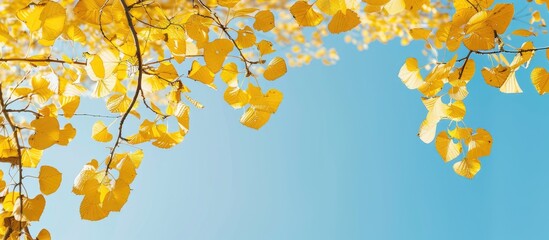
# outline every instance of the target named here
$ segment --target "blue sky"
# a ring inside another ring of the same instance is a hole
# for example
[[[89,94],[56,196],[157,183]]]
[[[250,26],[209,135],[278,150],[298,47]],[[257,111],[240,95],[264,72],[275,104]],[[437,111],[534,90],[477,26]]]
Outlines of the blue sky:
[[[492,155],[482,160],[482,169],[474,180],[464,179],[453,172],[451,163],[445,164],[438,155],[433,145],[426,145],[415,135],[426,113],[418,92],[408,90],[395,75],[408,56],[419,56],[421,43],[402,48],[395,42],[387,44],[372,44],[367,51],[357,52],[353,46],[343,44],[339,37],[334,37],[327,43],[339,49],[341,60],[334,66],[327,67],[315,62],[309,66],[291,69],[287,75],[270,86],[280,89],[285,97],[278,111],[261,131],[248,129],[239,123],[241,111],[233,110],[223,100],[221,91],[214,92],[210,89],[198,90],[198,99],[207,107],[203,110],[192,110],[191,129],[183,144],[167,151],[146,147],[144,160],[138,172],[129,201],[120,213],[113,213],[105,220],[96,222],[80,221],[78,209],[81,198],[70,193],[73,179],[84,164],[92,158],[104,158],[108,150],[90,140],[90,127],[80,130],[71,148],[56,147],[44,155],[43,163],[59,167],[65,175],[59,192],[47,197],[48,205],[40,222],[31,228],[34,234],[43,226],[50,230],[54,239],[225,239],[229,240],[290,239],[544,239],[549,237],[549,181],[547,152],[549,129],[548,97],[537,95],[529,78],[530,69],[521,71],[517,76],[525,93],[517,95],[506,95],[485,84],[478,71],[469,86],[470,95],[466,100],[468,126],[485,128],[493,135]],[[545,56],[538,56],[531,65],[547,66]],[[91,121],[74,118],[73,122],[91,127]],[[541,46],[548,41],[544,36],[534,45]],[[87,101],[81,109],[96,107]],[[483,60],[477,56],[477,68]]]

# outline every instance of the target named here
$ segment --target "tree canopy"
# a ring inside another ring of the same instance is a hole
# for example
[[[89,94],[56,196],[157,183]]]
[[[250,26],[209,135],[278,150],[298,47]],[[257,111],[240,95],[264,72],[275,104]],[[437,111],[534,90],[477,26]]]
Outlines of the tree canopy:
[[[531,82],[540,95],[549,92],[549,72],[541,66],[529,67],[529,63],[540,50],[549,56],[549,46],[534,47],[534,41],[545,31],[543,0],[529,1],[530,9],[517,10],[514,3],[496,2],[492,0],[456,0],[452,1],[418,0],[327,0],[305,1],[195,0],[182,1],[148,0],[71,0],[13,1],[0,2],[0,106],[1,110],[0,159],[10,169],[0,182],[2,206],[0,232],[4,239],[51,239],[47,229],[30,229],[31,223],[39,220],[46,205],[47,196],[57,191],[62,181],[62,173],[41,159],[44,151],[56,145],[69,147],[78,131],[71,123],[79,117],[95,118],[91,138],[98,142],[98,155],[82,159],[83,167],[74,181],[72,192],[82,196],[80,214],[82,219],[96,221],[121,210],[128,199],[141,162],[147,158],[139,146],[148,143],[160,149],[172,148],[182,142],[189,129],[191,110],[205,107],[190,92],[198,83],[214,90],[221,90],[227,105],[242,112],[240,121],[246,128],[259,129],[272,119],[283,99],[283,92],[270,87],[276,79],[283,79],[290,67],[298,67],[317,60],[327,65],[335,64],[339,58],[336,50],[325,46],[324,41],[329,35],[344,34],[344,40],[362,50],[367,49],[370,43],[397,40],[404,46],[415,40],[424,43],[424,59],[408,58],[396,75],[408,89],[418,90],[428,113],[419,128],[418,136],[425,143],[433,142],[444,163],[454,161],[453,170],[462,177],[473,178],[481,168],[480,158],[490,155],[493,138],[486,128],[472,128],[465,124],[467,85],[474,78],[482,78],[489,85],[505,93],[522,93],[516,75],[516,71],[531,71]],[[98,114],[91,109],[78,108],[85,97],[109,110],[110,115]],[[28,177],[37,177],[39,192],[28,192],[24,184],[34,183]],[[511,21],[524,21],[526,28],[508,29]],[[23,173],[27,168],[38,168],[38,176],[28,176]],[[485,61],[477,59],[489,59],[491,64],[484,66]],[[440,127],[442,121],[448,122],[447,127]]]

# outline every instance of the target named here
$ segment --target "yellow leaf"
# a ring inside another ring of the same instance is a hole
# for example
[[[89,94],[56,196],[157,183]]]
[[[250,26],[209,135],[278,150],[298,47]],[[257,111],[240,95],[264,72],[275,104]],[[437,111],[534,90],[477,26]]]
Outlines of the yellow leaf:
[[[179,76],[176,69],[171,62],[163,62],[161,63],[160,63],[158,68],[155,72],[160,78],[165,80],[172,81],[178,78]]]
[[[341,10],[345,10],[347,6],[344,0],[316,0],[315,4],[319,9],[321,11],[326,14],[330,15],[334,15],[335,14],[339,11]]]
[[[86,36],[84,33],[77,25],[71,24],[65,30],[66,38],[75,42],[81,43],[83,46],[86,42]]]
[[[453,138],[461,140],[469,139],[472,135],[473,130],[471,129],[473,128],[465,128],[457,127],[451,130],[448,130],[448,134]]]
[[[390,0],[362,0],[365,2],[370,5],[374,5],[378,6],[387,4]]]
[[[100,23],[104,25],[111,23],[113,19],[111,12],[112,6],[111,8],[112,3],[107,3],[104,8],[101,7],[105,4],[105,0],[79,0],[74,8],[74,13],[78,20],[85,21],[92,24],[98,24]]]
[[[54,42],[57,37],[63,32],[64,28],[66,15],[66,11],[64,7],[60,4],[56,2],[50,1],[46,3],[46,5],[41,13],[40,18],[43,24],[42,27],[42,38],[39,42],[46,46],[51,46]]]
[[[26,25],[28,29],[32,32],[39,30],[42,25],[41,14],[44,8],[44,5],[33,4],[29,4],[29,5],[22,9],[18,11],[17,11],[16,15],[21,21],[25,22]]]
[[[131,99],[125,94],[116,94],[109,97],[106,104],[108,110],[113,113],[123,113],[127,111],[131,103]]]
[[[94,159],[85,165],[77,176],[74,181],[73,186],[72,192],[76,194],[77,195],[82,195],[86,193],[85,190],[85,186],[88,181],[89,180],[94,178],[96,174],[96,171],[98,167],[98,162]]]
[[[54,117],[44,117],[32,121],[31,126],[35,129],[35,133],[29,137],[29,145],[34,148],[41,150],[48,148],[54,144],[59,140],[59,125],[58,120]]]
[[[16,201],[19,201],[19,196],[20,196],[19,192],[8,192],[5,196],[2,205],[4,210],[9,212],[13,211],[15,204]]]
[[[451,161],[461,154],[462,150],[462,146],[460,142],[455,143],[448,135],[444,130],[437,135],[435,142],[435,146],[438,152],[445,162]]]
[[[64,113],[64,117],[68,119],[72,117],[76,111],[79,106],[80,102],[80,97],[78,96],[59,96],[59,102],[62,109]]]
[[[518,82],[516,78],[515,71],[511,71],[511,72],[503,84],[500,88],[500,91],[504,93],[522,93],[522,90],[518,84]]]
[[[491,69],[486,67],[481,70],[481,73],[484,79],[487,84],[494,87],[499,88],[503,85],[509,76],[512,70],[508,67],[500,65],[496,67]]]
[[[217,0],[217,3],[221,6],[229,8],[233,8],[234,6],[240,2],[240,0]]]
[[[286,63],[285,63],[284,59],[283,59],[279,57],[275,57],[269,64],[266,69],[264,73],[264,78],[267,80],[271,81],[275,80],[284,75],[287,71]]]
[[[533,32],[529,30],[525,29],[517,29],[512,32],[513,35],[525,37],[535,36],[537,35]]]
[[[92,129],[92,137],[95,141],[102,142],[107,142],[111,141],[113,137],[111,133],[108,132],[108,129],[106,125],[101,121],[97,121],[93,126]]]
[[[36,149],[32,148],[31,149],[27,148],[23,148],[25,149],[22,149],[22,163],[23,167],[34,168],[38,165],[42,156],[43,151],[41,150]]]
[[[195,60],[192,64],[191,69],[188,74],[189,78],[203,83],[207,85],[213,83],[214,79],[214,75],[208,67],[202,66],[199,62]]]
[[[238,87],[228,87],[225,92],[224,94],[224,98],[226,102],[234,108],[237,109],[241,108],[246,105],[247,105],[250,99],[250,97],[248,93],[244,90],[243,90]]]
[[[478,160],[479,159],[466,157],[462,161],[456,162],[453,166],[454,171],[459,175],[471,179],[477,174],[481,167],[480,161]]]
[[[470,139],[466,139],[466,143],[468,146],[468,151],[467,156],[473,158],[478,158],[490,155],[492,144],[493,139],[489,132],[481,128],[479,128],[476,132]]]
[[[456,121],[462,121],[466,113],[466,109],[464,103],[461,101],[456,101],[449,105],[449,106],[446,112],[446,114],[451,120]]]
[[[69,123],[65,125],[64,128],[60,130],[59,139],[57,143],[58,144],[63,146],[67,146],[72,140],[75,137],[76,133],[76,129],[72,126],[73,125]]]
[[[461,86],[457,87],[455,86],[451,88],[450,88],[448,92],[449,95],[452,99],[460,101],[464,100],[468,95],[469,92],[468,92],[466,87],[465,86]]]
[[[238,78],[237,80],[238,73],[238,69],[236,64],[232,62],[227,64],[222,68],[221,73],[220,75],[222,80],[230,87],[237,87],[238,85]]]
[[[109,211],[104,210],[101,205],[100,197],[100,193],[96,190],[95,192],[88,194],[85,195],[81,203],[80,208],[80,215],[82,219],[93,221],[97,221],[102,219],[108,216],[109,215]]]
[[[506,30],[514,16],[514,4],[510,3],[506,4],[496,4],[493,9],[489,12],[491,14],[490,15],[487,20],[489,25],[499,34],[503,34]]]
[[[262,127],[265,123],[267,123],[271,115],[271,113],[257,110],[251,107],[250,106],[242,116],[240,120],[241,123],[246,126],[257,130]]]
[[[524,51],[519,53],[514,57],[514,58],[510,65],[510,68],[514,69],[520,67],[520,65],[524,65],[522,64],[528,65],[528,64],[532,58],[535,52],[533,51],[526,51],[529,50],[535,49],[533,43],[529,41],[524,43],[523,43],[520,49],[517,50],[522,51]]]
[[[438,121],[430,121],[426,119],[427,120],[424,120],[420,126],[420,128],[418,134],[419,138],[425,143],[430,143],[434,140],[436,132]]]
[[[418,63],[417,59],[413,58],[408,58],[405,63],[401,68],[399,73],[398,76],[405,85],[410,89],[416,89],[425,83],[420,73],[420,68],[418,67]]]
[[[549,92],[549,74],[545,69],[541,67],[537,67],[531,72],[531,76],[532,82],[537,91],[540,95],[542,95],[548,92]]]
[[[264,11],[259,11],[255,16],[255,21],[253,25],[254,28],[259,31],[267,32],[271,30],[275,27],[275,20],[274,15],[271,11],[267,10],[262,10]]]
[[[431,30],[423,28],[412,28],[414,29],[410,29],[410,34],[414,40],[427,40],[431,32]]]
[[[231,40],[225,39],[217,39],[209,43],[204,46],[204,60],[207,66],[211,72],[216,73],[221,69],[224,62],[227,56],[233,49],[233,44]]]
[[[290,11],[294,18],[298,23],[301,26],[315,26],[321,23],[323,19],[323,16],[314,10],[312,5],[310,5],[305,1],[298,1],[294,3],[290,9]]]
[[[21,215],[21,200],[16,200],[13,208],[13,215],[16,221],[39,221],[44,209],[46,203],[43,194],[38,194],[35,198],[31,199],[27,198],[28,197],[23,197],[23,207],[22,211],[23,215]],[[18,197],[21,198],[22,196]]]
[[[235,39],[236,44],[239,49],[243,49],[248,48],[252,46],[256,43],[256,37],[253,31],[249,26],[245,26],[244,28],[238,31],[238,35],[236,41]]]
[[[106,194],[106,195],[103,202],[103,209],[107,211],[120,211],[127,201],[128,198],[130,193],[130,187],[128,183],[121,179],[118,179],[115,183],[114,188]]]
[[[257,48],[260,53],[260,56],[266,55],[272,53],[276,51],[272,48],[273,46],[274,45],[270,42],[266,40],[262,40],[257,44]]]
[[[50,166],[42,166],[40,169],[38,178],[39,182],[40,190],[43,194],[48,195],[55,192],[59,187],[61,183],[62,178],[62,174],[55,168]]]
[[[275,89],[270,89],[265,96],[259,87],[255,87],[251,82],[248,86],[247,92],[250,96],[250,100],[249,102],[253,107],[255,109],[271,113],[275,113],[283,98],[283,94],[279,91]]]
[[[344,10],[346,11],[341,10],[336,13],[333,17],[328,25],[328,30],[332,33],[337,34],[342,32],[346,32],[353,29],[354,28],[360,23],[360,20],[357,13],[349,9]]]
[[[51,236],[48,230],[46,229],[41,229],[36,238],[38,240],[51,240]]]
[[[125,158],[119,163],[118,163],[116,167],[119,171],[120,172],[119,176],[119,180],[123,180],[127,183],[129,184],[134,181],[136,174],[137,176],[136,169],[136,168],[133,162],[129,158]]]

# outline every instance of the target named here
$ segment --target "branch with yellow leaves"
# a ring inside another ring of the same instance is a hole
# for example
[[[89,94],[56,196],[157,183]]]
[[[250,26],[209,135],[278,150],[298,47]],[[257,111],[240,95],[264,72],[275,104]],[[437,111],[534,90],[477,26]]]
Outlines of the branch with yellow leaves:
[[[2,88],[2,84],[0,82],[0,106],[2,109],[2,113],[4,117],[8,123],[13,133],[14,138],[17,149],[18,158],[18,162],[17,162],[19,170],[19,177],[17,185],[19,190],[20,195],[22,192],[23,183],[22,158],[22,148],[19,141],[19,131],[17,125],[13,121],[10,116],[5,104],[3,94]],[[21,217],[19,220],[19,229],[23,229],[23,223],[22,221],[24,204],[23,203],[23,197],[22,194],[19,198],[20,202],[20,213]]]
[[[250,77],[252,74],[251,69],[250,71],[250,66],[256,64],[261,64],[265,62],[261,61],[262,60],[256,61],[252,61],[247,59],[233,37],[229,34],[228,30],[229,28],[224,24],[222,22],[217,15],[215,11],[214,11],[209,7],[201,0],[197,0],[203,8],[204,8],[214,17],[201,15],[204,17],[207,17],[213,20],[217,25],[227,36],[230,41],[231,41],[238,51],[244,63],[246,71],[246,77]]]
[[[127,22],[131,32],[136,49],[135,56],[137,59],[137,84],[134,95],[127,109],[122,116],[118,129],[118,134],[113,147],[110,152],[107,164],[106,165],[105,176],[107,176],[113,160],[114,154],[121,141],[125,140],[122,135],[124,123],[135,105],[139,96],[142,91],[143,65],[142,53],[140,47],[138,35],[134,25],[132,19],[130,12],[131,8],[129,8],[125,0],[120,0],[124,10]]]

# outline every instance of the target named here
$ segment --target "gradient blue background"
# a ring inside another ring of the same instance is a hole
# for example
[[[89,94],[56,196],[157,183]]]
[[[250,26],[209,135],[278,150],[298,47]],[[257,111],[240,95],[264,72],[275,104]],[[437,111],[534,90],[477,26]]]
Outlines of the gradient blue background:
[[[47,227],[55,239],[224,239],[229,240],[292,239],[549,239],[549,162],[547,158],[549,127],[549,97],[538,95],[531,84],[528,70],[519,71],[518,78],[525,94],[507,95],[485,84],[479,72],[469,85],[470,95],[466,100],[467,110],[466,122],[469,126],[487,128],[494,138],[492,155],[482,160],[482,169],[473,181],[454,174],[451,163],[445,164],[438,155],[433,145],[426,145],[416,137],[417,130],[426,113],[418,92],[407,90],[396,76],[401,65],[408,56],[416,56],[422,61],[420,42],[403,48],[395,42],[386,45],[374,43],[366,52],[357,52],[353,46],[343,44],[340,36],[330,38],[327,44],[339,48],[341,59],[335,66],[326,67],[317,62],[298,69],[292,68],[285,77],[270,85],[281,90],[285,97],[278,111],[261,131],[250,130],[239,123],[241,111],[233,110],[223,101],[222,92],[196,86],[194,96],[207,107],[203,110],[192,110],[191,130],[183,144],[168,151],[145,147],[145,158],[138,172],[129,201],[120,213],[112,213],[106,220],[95,222],[81,221],[78,210],[81,197],[70,193],[73,179],[84,164],[92,158],[104,158],[108,150],[90,140],[91,120],[79,118],[72,121],[88,127],[80,130],[71,148],[56,147],[44,156],[43,163],[59,167],[65,174],[60,192],[47,197],[48,205],[42,218],[32,229],[36,233],[40,227]],[[548,66],[545,57],[540,55],[532,65]],[[547,37],[534,41],[535,46],[547,45]],[[476,57],[478,67],[483,61],[484,57]],[[82,109],[96,107],[86,102]]]

